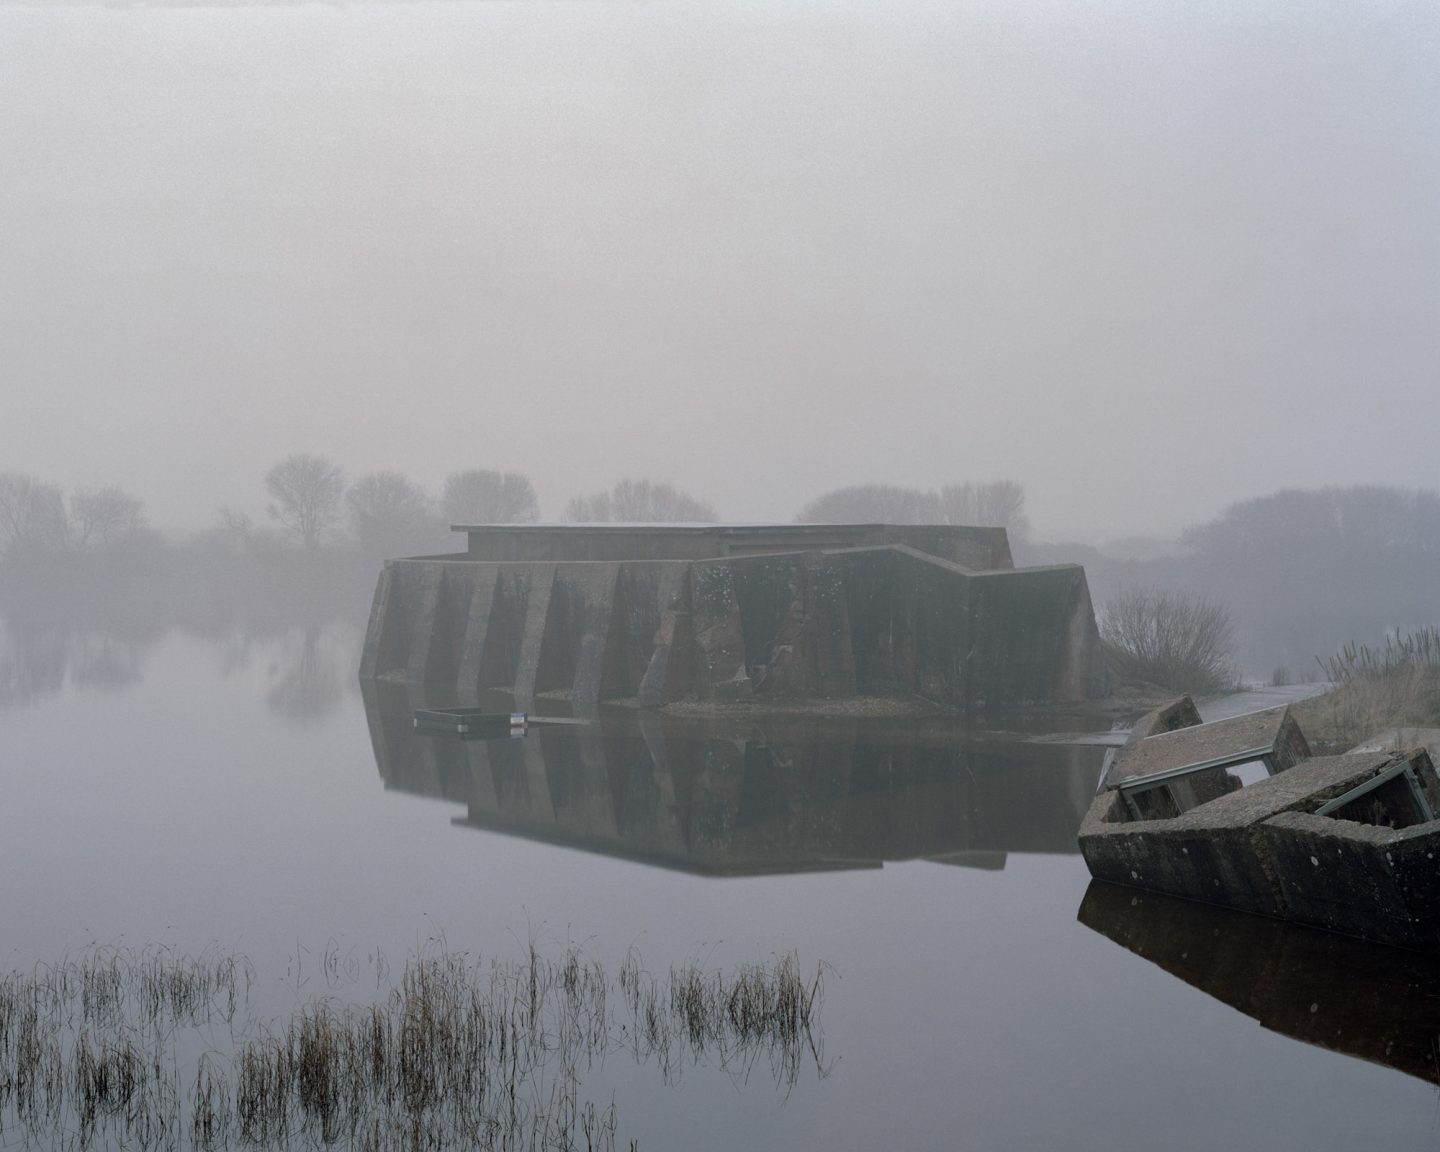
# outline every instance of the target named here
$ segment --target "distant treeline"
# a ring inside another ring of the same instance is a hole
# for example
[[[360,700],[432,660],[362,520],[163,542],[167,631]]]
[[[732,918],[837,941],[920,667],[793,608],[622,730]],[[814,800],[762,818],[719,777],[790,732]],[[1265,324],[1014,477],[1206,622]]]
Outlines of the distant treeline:
[[[534,484],[525,474],[478,468],[450,473],[437,494],[396,471],[371,472],[349,481],[340,465],[323,456],[303,452],[280,461],[263,476],[268,522],[259,524],[248,514],[221,506],[214,526],[181,542],[161,537],[148,524],[142,500],[116,485],[65,493],[58,486],[20,473],[0,472],[0,565],[13,571],[100,556],[114,562],[129,554],[157,555],[167,547],[184,551],[272,557],[286,548],[349,550],[371,558],[450,551],[456,547],[451,524],[520,524],[538,521],[541,509]],[[1024,489],[1012,480],[980,484],[957,484],[930,491],[871,484],[841,488],[817,498],[799,511],[798,521],[975,524],[1008,527],[1014,539],[1028,536]],[[663,481],[625,478],[608,490],[568,500],[563,519],[573,522],[718,522],[715,505]]]
[[[1297,678],[1323,674],[1319,661],[1351,642],[1373,643],[1440,623],[1440,493],[1381,487],[1348,487],[1284,491],[1230,505],[1215,519],[1183,532],[1172,555],[1127,560],[1084,545],[1031,543],[1016,550],[1018,563],[1078,562],[1085,565],[1093,598],[1101,610],[1126,588],[1138,587],[1191,593],[1226,606],[1233,621],[1237,657],[1243,670],[1258,676],[1284,671]]]
[[[282,460],[258,481],[268,498],[266,523],[223,507],[213,527],[182,537],[163,535],[148,524],[141,499],[115,486],[69,493],[36,478],[0,471],[0,611],[31,621],[87,616],[143,634],[180,623],[199,632],[221,633],[241,620],[250,631],[363,617],[379,558],[457,551],[450,524],[536,522],[542,513],[533,483],[524,474],[477,468],[451,473],[436,494],[394,471],[347,478],[339,466],[321,455],[301,454]],[[800,522],[950,523],[1006,526],[1018,564],[1084,563],[1098,613],[1127,588],[1195,594],[1226,607],[1233,622],[1238,663],[1250,674],[1306,676],[1347,642],[1376,643],[1388,635],[1440,624],[1440,493],[1381,487],[1289,490],[1235,504],[1171,542],[1128,541],[1111,549],[1032,540],[1022,485],[1004,480],[926,490],[874,484],[836,488],[799,509]],[[569,500],[564,517],[572,521],[716,521],[715,505],[665,482],[627,478],[606,491]]]

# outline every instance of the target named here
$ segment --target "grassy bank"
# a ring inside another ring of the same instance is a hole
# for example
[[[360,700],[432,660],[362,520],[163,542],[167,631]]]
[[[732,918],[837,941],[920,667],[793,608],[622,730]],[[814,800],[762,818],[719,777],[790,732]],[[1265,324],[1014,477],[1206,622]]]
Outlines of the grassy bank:
[[[1334,656],[1320,661],[1326,677],[1335,685],[1331,691],[1295,705],[1295,714],[1311,742],[1327,750],[1345,749],[1393,728],[1440,727],[1440,629],[1430,628],[1388,638],[1384,646],[1347,645]]]

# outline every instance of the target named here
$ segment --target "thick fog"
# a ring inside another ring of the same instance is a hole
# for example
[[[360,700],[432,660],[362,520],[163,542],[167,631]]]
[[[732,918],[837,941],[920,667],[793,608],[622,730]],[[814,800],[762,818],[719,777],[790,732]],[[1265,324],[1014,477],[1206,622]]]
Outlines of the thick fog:
[[[1433,485],[1440,396],[1440,8],[1433,4],[946,2],[936,4],[476,3],[305,5],[0,5],[0,465],[68,487],[120,484],[140,496],[157,527],[200,528],[224,503],[263,517],[265,469],[298,450],[327,454],[353,475],[393,468],[434,489],[450,470],[487,466],[531,475],[545,515],[628,474],[667,480],[710,501],[725,520],[790,519],[813,496],[849,482],[929,486],[1010,476],[1025,485],[1036,536],[1051,540],[1175,533],[1245,496],[1330,484]]]

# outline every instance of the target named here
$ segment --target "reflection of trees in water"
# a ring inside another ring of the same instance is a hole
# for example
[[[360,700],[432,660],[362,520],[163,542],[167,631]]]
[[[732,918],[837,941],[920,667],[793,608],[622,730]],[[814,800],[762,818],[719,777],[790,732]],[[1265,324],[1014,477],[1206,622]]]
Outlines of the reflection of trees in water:
[[[0,707],[22,707],[57,693],[63,688],[68,661],[67,638],[65,631],[57,628],[28,629],[16,626],[12,621],[2,621],[0,625]]]
[[[266,698],[271,710],[292,722],[305,723],[321,719],[338,705],[341,693],[338,655],[332,637],[318,625],[312,625],[287,637],[278,660],[270,666],[273,681]]]
[[[172,633],[213,646],[225,678],[260,670],[269,707],[297,721],[326,715],[338,702],[350,668],[358,666],[359,642],[376,576],[374,561],[350,554],[239,554],[202,542],[165,551],[161,557],[113,558],[74,557],[20,569],[0,564],[0,708],[25,706],[58,693],[67,686],[86,692],[114,692],[143,679],[145,652]]]
[[[76,633],[71,639],[70,678],[76,686],[106,691],[116,691],[140,681],[142,677],[142,644],[110,634]]]
[[[0,618],[0,709],[31,706],[70,687],[79,691],[113,693],[142,682],[146,652],[170,629],[131,635],[90,624],[26,622],[22,617]],[[359,631],[345,622],[282,628],[233,628],[220,636],[193,636],[218,648],[221,674],[229,678],[246,672],[259,661],[266,673],[266,703],[273,712],[302,724],[324,717],[338,706],[346,680],[341,672],[358,662]],[[182,627],[182,634],[195,635]]]
[[[61,624],[31,625],[15,619],[0,620],[0,707],[22,707],[59,693],[68,682],[72,687],[110,692],[138,683],[142,675],[142,655],[150,639],[125,636],[118,633]]]

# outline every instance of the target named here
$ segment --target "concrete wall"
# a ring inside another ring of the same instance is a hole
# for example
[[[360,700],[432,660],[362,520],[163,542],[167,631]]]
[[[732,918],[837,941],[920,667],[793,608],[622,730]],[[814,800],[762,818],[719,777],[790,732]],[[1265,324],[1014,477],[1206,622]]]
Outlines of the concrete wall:
[[[673,560],[509,563],[457,559],[391,561],[380,575],[362,665],[362,676],[429,686],[465,702],[498,693],[519,709],[592,713],[602,700],[635,698],[646,707],[692,697],[706,701],[741,701],[759,698],[826,699],[898,694],[952,709],[986,711],[1025,705],[1079,702],[1106,692],[1105,667],[1083,571],[1075,566],[976,573],[908,546],[745,555],[694,561]]]

